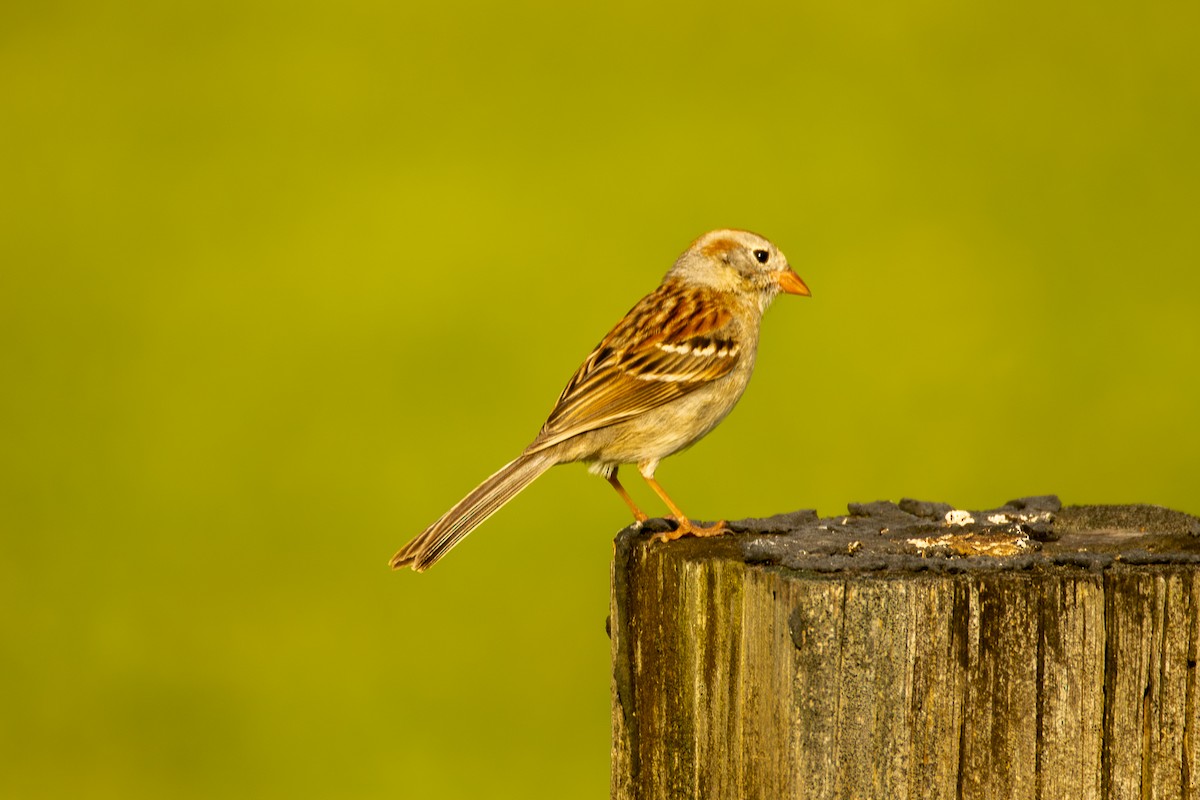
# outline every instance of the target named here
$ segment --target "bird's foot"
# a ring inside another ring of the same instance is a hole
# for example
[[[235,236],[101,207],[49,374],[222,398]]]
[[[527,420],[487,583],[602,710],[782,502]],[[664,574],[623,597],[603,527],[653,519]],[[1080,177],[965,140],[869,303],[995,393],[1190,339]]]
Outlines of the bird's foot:
[[[709,527],[698,526],[686,518],[667,517],[677,523],[675,530],[656,533],[651,538],[651,542],[663,542],[672,541],[688,535],[699,537],[710,537],[725,534],[731,532],[724,520],[720,521]]]

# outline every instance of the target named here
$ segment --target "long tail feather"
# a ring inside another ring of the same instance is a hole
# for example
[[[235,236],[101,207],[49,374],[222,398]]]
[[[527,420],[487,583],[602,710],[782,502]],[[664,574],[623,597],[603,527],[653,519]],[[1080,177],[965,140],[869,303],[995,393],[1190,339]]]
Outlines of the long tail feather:
[[[557,462],[544,452],[523,455],[501,468],[471,492],[422,533],[409,542],[389,562],[394,570],[408,565],[418,572],[428,569],[472,531],[544,472]]]

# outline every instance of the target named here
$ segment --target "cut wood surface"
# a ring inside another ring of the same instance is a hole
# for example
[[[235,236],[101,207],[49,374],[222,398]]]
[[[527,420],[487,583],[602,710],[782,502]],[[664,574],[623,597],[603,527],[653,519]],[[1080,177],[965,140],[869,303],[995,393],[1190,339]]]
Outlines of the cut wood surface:
[[[969,512],[927,502],[852,504],[846,516],[820,519],[811,511],[733,523],[734,535],[651,544],[649,533],[668,524],[658,520],[619,534],[612,574],[612,797],[622,800],[701,798],[1070,798],[1200,798],[1200,709],[1197,698],[1197,649],[1200,642],[1200,520],[1155,506],[1062,506],[1050,496],[1018,500],[991,511]]]

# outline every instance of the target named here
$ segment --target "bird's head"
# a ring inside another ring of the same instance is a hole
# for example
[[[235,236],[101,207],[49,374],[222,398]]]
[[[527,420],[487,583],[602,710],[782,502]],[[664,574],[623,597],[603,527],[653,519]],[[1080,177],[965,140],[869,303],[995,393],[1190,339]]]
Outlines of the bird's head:
[[[757,293],[764,308],[780,293],[810,296],[808,287],[789,265],[785,256],[772,242],[752,232],[733,229],[721,229],[709,232],[696,239],[677,260],[667,276],[693,283],[707,285],[723,291]]]

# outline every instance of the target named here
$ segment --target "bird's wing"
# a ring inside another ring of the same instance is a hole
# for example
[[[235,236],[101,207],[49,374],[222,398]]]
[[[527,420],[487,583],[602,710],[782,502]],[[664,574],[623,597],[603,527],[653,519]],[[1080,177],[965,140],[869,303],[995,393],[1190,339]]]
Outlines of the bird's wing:
[[[731,372],[741,356],[740,343],[735,340],[730,323],[733,316],[712,290],[667,283],[638,303],[598,345],[571,378],[542,429],[526,452],[537,452],[579,434],[627,420],[669,402]]]

